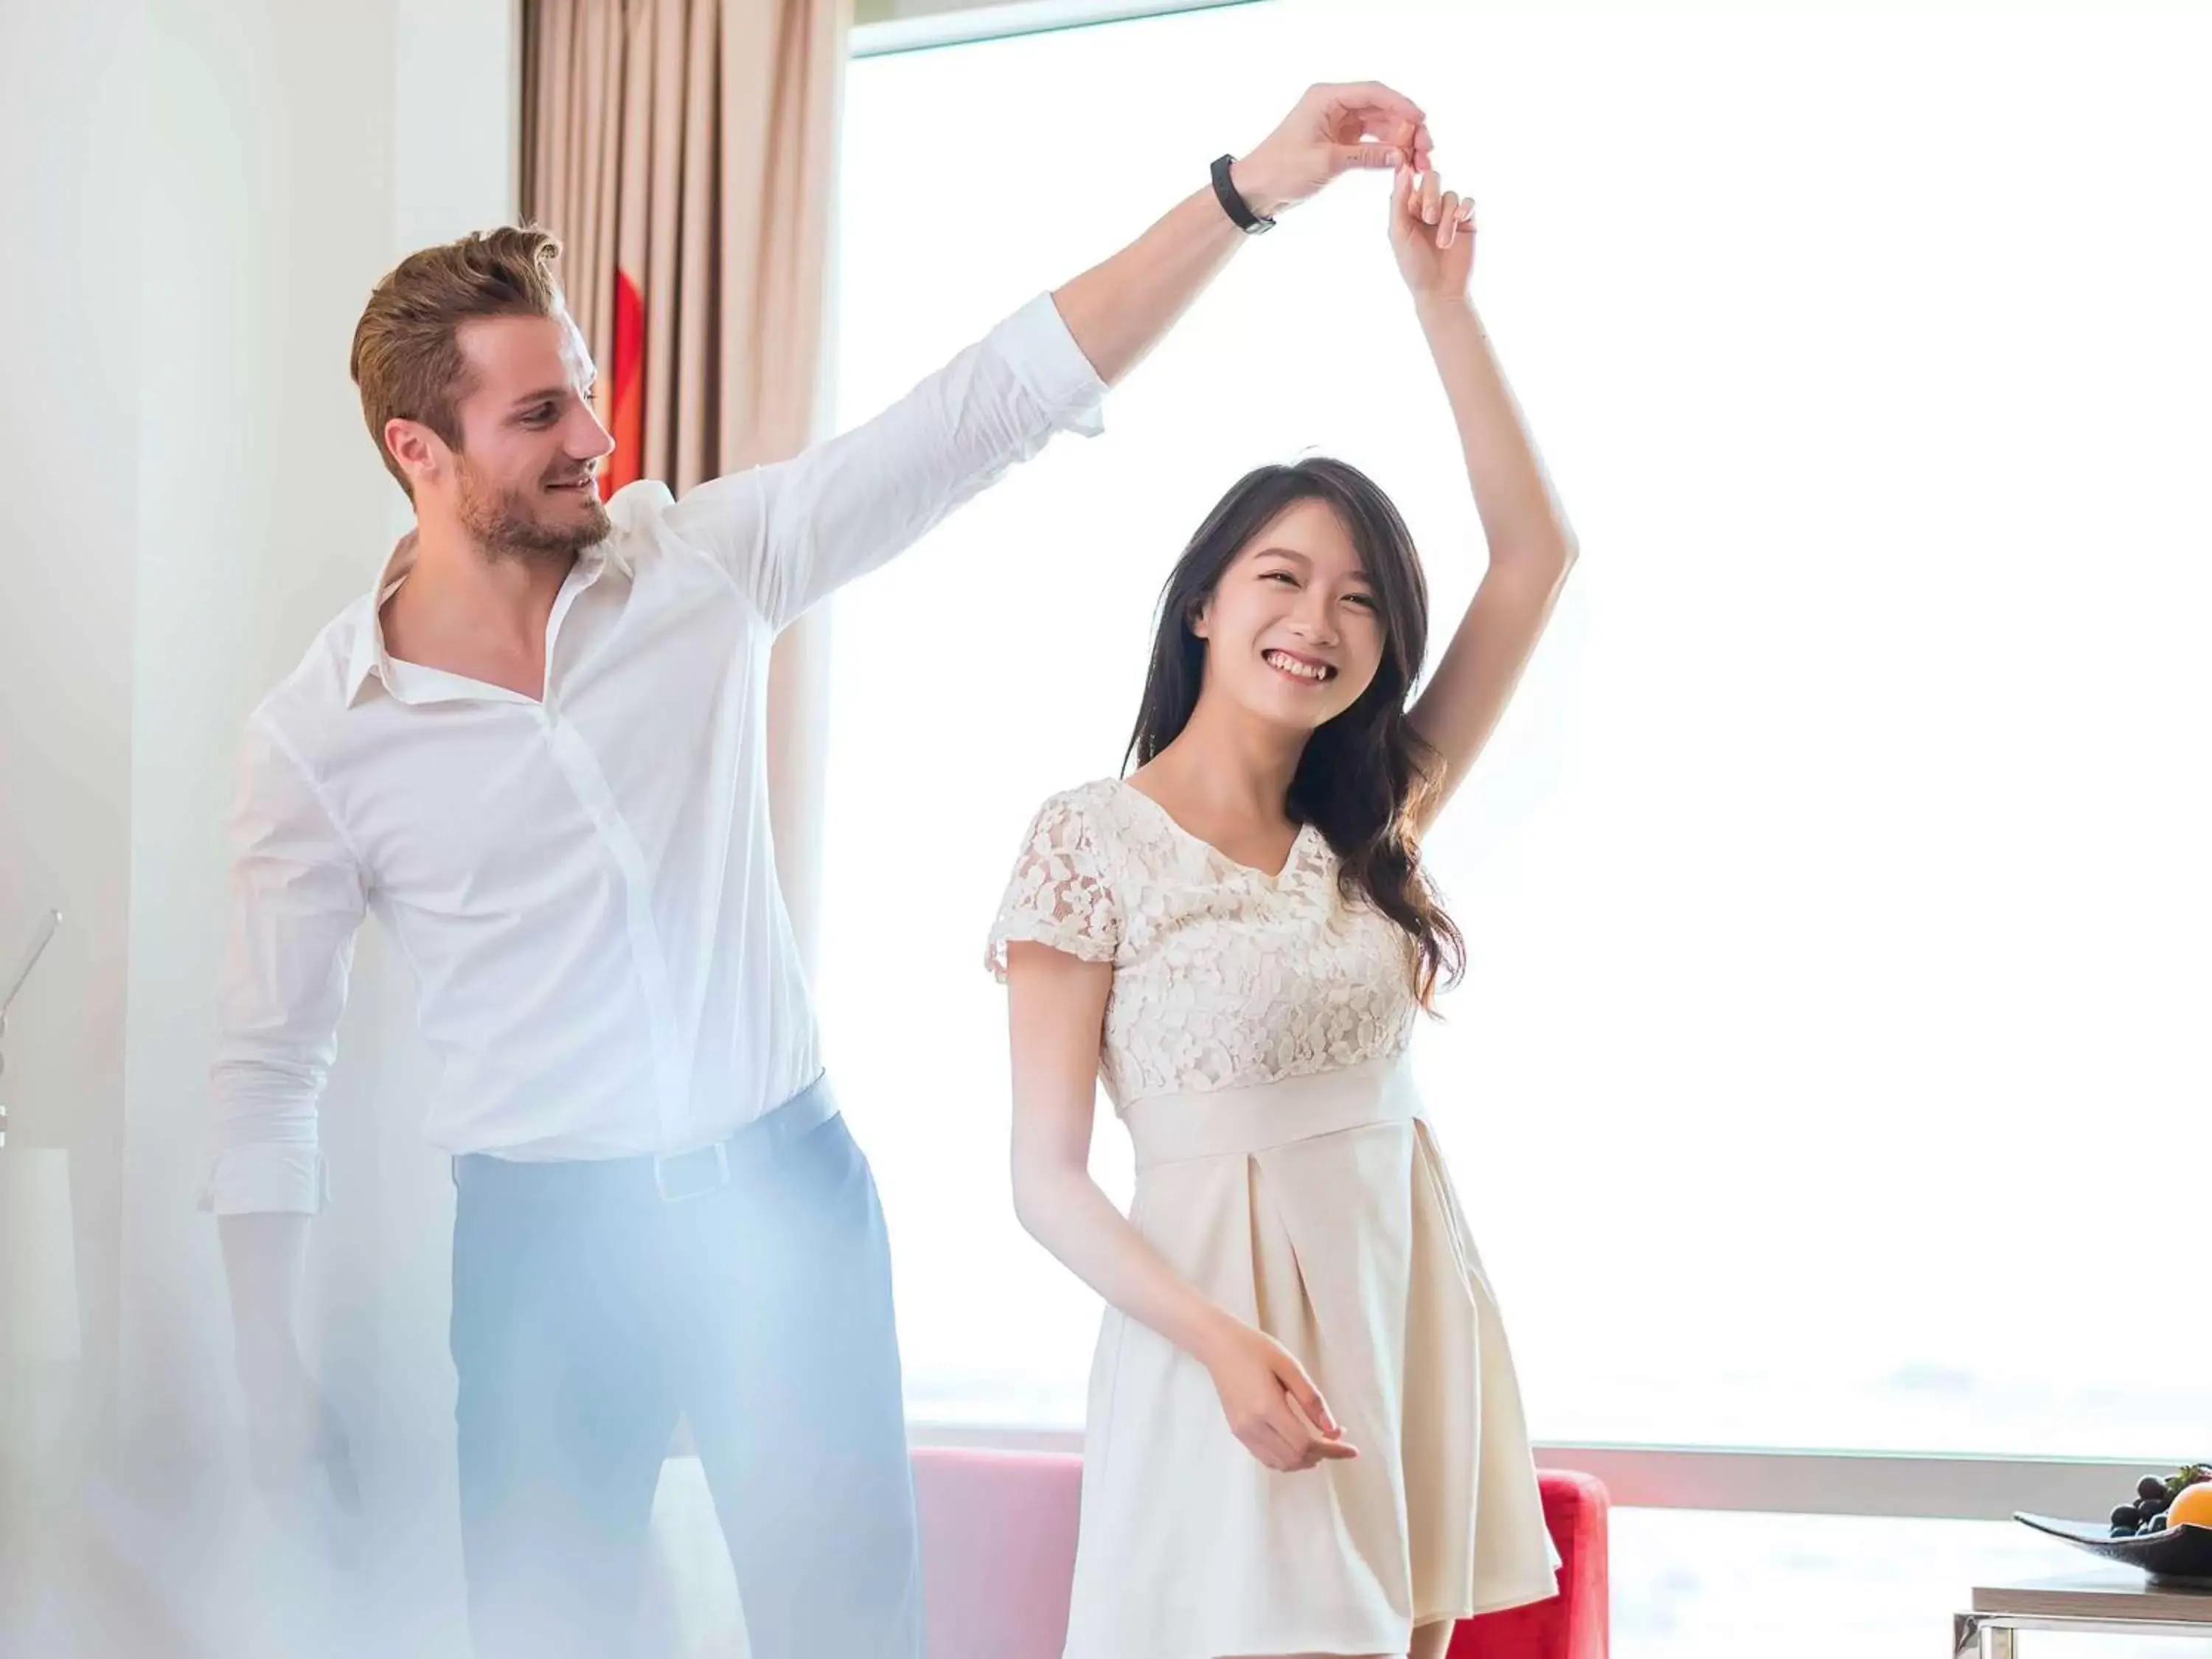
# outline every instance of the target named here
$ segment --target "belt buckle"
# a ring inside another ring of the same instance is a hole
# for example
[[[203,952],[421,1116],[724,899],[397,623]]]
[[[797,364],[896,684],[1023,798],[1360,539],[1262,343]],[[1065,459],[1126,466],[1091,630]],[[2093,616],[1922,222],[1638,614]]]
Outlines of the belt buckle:
[[[653,1174],[656,1188],[663,1203],[672,1204],[702,1196],[726,1184],[729,1179],[729,1163],[726,1142],[719,1141],[708,1146],[675,1155],[656,1155],[653,1160]],[[672,1189],[670,1170],[711,1152],[714,1158],[713,1176],[696,1185],[688,1185],[678,1180]]]

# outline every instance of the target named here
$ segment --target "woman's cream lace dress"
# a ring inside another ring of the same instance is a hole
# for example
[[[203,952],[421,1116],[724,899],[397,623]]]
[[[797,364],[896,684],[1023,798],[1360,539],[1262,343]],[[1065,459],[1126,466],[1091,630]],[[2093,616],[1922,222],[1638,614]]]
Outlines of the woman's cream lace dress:
[[[1181,829],[1158,804],[1124,782],[1107,780],[1052,798],[1033,822],[990,939],[990,965],[1003,976],[1008,944],[1029,940],[1115,968],[1103,1029],[1100,1074],[1133,1141],[1138,1176],[1130,1219],[1179,1272],[1218,1304],[1278,1339],[1304,1364],[1361,1455],[1288,1475],[1267,1470],[1231,1432],[1206,1370],[1147,1328],[1108,1310],[1091,1372],[1078,1559],[1066,1659],[1219,1659],[1220,1655],[1400,1654],[1413,1625],[1530,1601],[1554,1594],[1558,1559],[1546,1529],[1512,1364],[1498,1312],[1414,1091],[1405,1055],[1416,1014],[1404,936],[1387,918],[1340,896],[1334,857],[1319,830],[1304,828],[1279,874],[1243,866]]]

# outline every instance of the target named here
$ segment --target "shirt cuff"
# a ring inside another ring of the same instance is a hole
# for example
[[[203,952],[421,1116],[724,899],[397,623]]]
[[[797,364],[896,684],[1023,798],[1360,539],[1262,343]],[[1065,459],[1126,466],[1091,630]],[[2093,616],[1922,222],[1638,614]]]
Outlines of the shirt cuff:
[[[319,1148],[262,1144],[234,1148],[216,1155],[200,1196],[199,1210],[217,1216],[276,1212],[316,1215],[329,1200],[328,1166]]]
[[[991,341],[1024,387],[1046,413],[1054,428],[1097,436],[1103,428],[1101,404],[1107,388],[1067,328],[1049,292],[1041,293],[1000,324],[992,332]]]

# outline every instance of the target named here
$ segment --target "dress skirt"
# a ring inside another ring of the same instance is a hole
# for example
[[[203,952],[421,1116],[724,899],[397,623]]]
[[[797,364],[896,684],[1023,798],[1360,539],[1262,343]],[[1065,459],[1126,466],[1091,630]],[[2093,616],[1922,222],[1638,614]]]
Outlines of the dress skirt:
[[[1555,1593],[1559,1558],[1547,1530],[1506,1334],[1401,1055],[1247,1088],[1142,1097],[1123,1114],[1137,1153],[1132,1221],[1176,1269],[1218,1304],[1273,1336],[1304,1363],[1359,1456],[1288,1474],[1268,1470],[1232,1435],[1206,1368],[1146,1327],[1108,1310],[1091,1376],[1079,1547],[1066,1659],[1223,1659],[1224,1655],[1401,1654],[1414,1626],[1538,1601]]]

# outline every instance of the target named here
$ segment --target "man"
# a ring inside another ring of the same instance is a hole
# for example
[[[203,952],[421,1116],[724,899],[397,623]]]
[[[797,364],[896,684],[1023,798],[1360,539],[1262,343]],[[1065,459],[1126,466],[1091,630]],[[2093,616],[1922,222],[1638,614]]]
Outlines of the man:
[[[866,1659],[920,1654],[920,1587],[886,1246],[869,1168],[836,1112],[774,868],[765,787],[765,688],[775,634],[841,584],[885,561],[1059,429],[1095,430],[1099,404],[1254,230],[1343,171],[1427,163],[1422,112],[1386,87],[1316,87],[1252,155],[1223,168],[1123,252],[1018,311],[874,421],[785,463],[711,481],[678,500],[644,483],[600,505],[595,471],[613,444],[592,409],[592,368],[551,275],[557,246],[539,231],[504,229],[411,255],[377,287],[357,328],[351,362],[370,432],[418,520],[368,594],[340,615],[247,723],[208,1203],[221,1218],[258,1470],[280,1487],[321,1467],[343,1484],[344,1448],[301,1357],[294,1323],[308,1220],[326,1196],[315,1117],[361,918],[376,909],[416,971],[422,1028],[443,1065],[428,1133],[455,1159],[454,1352],[464,1544],[472,1629],[488,1657],[623,1651],[657,1472],[678,1413],[688,1413],[718,1507],[757,1659]]]

